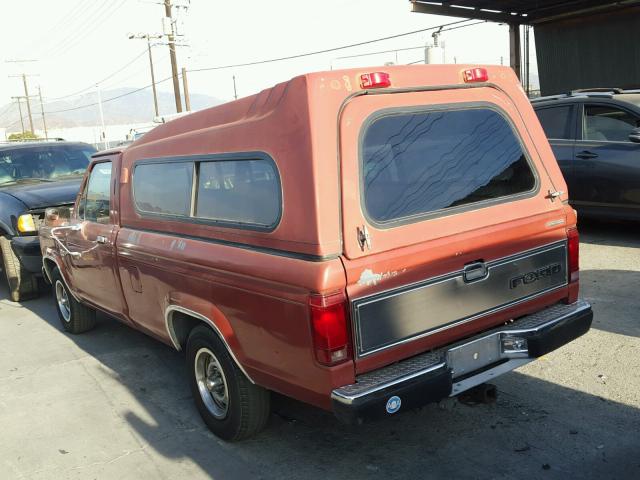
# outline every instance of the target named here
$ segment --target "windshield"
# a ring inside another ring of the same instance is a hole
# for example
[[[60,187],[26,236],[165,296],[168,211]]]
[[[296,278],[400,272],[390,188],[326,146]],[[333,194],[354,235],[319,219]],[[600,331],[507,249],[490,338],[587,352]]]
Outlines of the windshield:
[[[88,145],[40,145],[27,148],[20,148],[0,150],[0,185],[5,184],[33,181],[54,181],[75,176],[83,175],[89,163],[91,155],[97,151]]]

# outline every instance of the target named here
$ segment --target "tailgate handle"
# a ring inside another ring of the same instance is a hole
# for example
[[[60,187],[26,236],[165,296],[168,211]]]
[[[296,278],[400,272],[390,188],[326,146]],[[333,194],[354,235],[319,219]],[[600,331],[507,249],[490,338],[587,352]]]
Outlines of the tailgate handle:
[[[478,261],[465,265],[463,271],[463,278],[466,283],[470,283],[476,281],[484,279],[488,276],[489,271],[485,263],[481,261]]]

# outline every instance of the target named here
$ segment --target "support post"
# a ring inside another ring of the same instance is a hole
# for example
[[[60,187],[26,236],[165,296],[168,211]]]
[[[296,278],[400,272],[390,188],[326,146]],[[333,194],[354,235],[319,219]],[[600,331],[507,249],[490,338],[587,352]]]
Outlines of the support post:
[[[509,26],[510,52],[510,67],[514,70],[516,74],[519,79],[521,78],[521,49],[520,28],[520,24],[514,23],[510,23]]]

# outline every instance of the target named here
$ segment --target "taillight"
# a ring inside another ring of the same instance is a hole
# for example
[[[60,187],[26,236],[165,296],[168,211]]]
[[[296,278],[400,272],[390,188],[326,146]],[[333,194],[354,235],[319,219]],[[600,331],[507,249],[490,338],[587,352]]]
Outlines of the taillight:
[[[344,293],[339,292],[328,295],[309,295],[309,305],[315,353],[318,362],[325,365],[334,365],[350,359],[349,326],[347,310],[347,302]]]
[[[489,78],[488,72],[486,68],[476,67],[478,68],[473,68],[462,71],[465,83],[484,82],[488,82]]]
[[[570,283],[575,282],[579,280],[579,234],[577,228],[571,228],[567,230],[568,244],[568,274]]]
[[[361,88],[365,89],[391,87],[391,82],[389,74],[384,72],[373,72],[360,75],[360,82]]]

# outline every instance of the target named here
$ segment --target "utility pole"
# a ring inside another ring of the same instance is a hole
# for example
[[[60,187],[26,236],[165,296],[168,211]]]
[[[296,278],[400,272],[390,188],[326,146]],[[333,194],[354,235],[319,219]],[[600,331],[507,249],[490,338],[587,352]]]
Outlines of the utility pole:
[[[185,67],[182,67],[181,72],[182,70],[183,90],[184,90],[185,104],[186,111],[191,111],[189,92],[188,86],[187,75],[187,71]]]
[[[159,116],[159,111],[157,95],[153,62],[151,46],[149,35],[147,35],[148,52],[150,65],[150,70],[152,82],[152,86],[154,105],[155,117]]]
[[[19,75],[9,75],[10,78],[15,78],[17,77],[22,78],[23,82],[24,93],[24,97],[22,97],[26,99],[27,110],[30,128],[32,133],[35,133],[30,102],[28,90],[27,79],[26,80],[27,74],[23,73]]]
[[[21,126],[23,137],[25,133],[24,122],[21,105],[21,98],[23,97],[15,97],[15,96],[11,98],[17,101],[20,117]]]
[[[45,135],[45,139],[48,140],[48,132],[46,124],[45,114],[43,104],[42,96],[41,92],[41,88],[42,87],[38,86],[38,93],[40,102],[42,118],[43,126]]]
[[[32,115],[28,90],[26,75],[24,72],[18,75],[9,75],[10,79],[11,78],[21,77],[23,81],[24,93],[24,98],[26,99],[27,109],[29,121],[31,132],[35,134]],[[37,60],[8,60],[4,63],[19,63],[34,62]]]
[[[101,134],[103,142],[104,142],[104,148],[106,151],[107,147],[106,133],[105,129],[104,118],[103,112],[102,103],[101,93],[99,85],[96,85],[98,97],[98,102],[99,112],[102,130]]]
[[[177,64],[175,38],[175,27],[173,21],[171,0],[164,0],[165,16],[169,19],[170,27],[170,32],[167,34],[169,46],[173,80],[174,93],[177,113],[182,112],[182,108]]]
[[[154,105],[155,116],[158,117],[159,115],[159,111],[155,78],[151,45],[150,39],[158,39],[162,37],[162,35],[152,35],[147,33],[145,34],[129,34],[128,39],[147,39],[148,52],[150,67]]]
[[[28,90],[26,76],[23,72],[22,76],[25,96],[28,114],[29,119],[30,129],[33,134],[35,134],[32,115],[31,110]]]
[[[237,98],[236,82],[236,78],[234,74],[232,78],[233,78],[234,95],[234,99],[237,100],[238,96]]]

